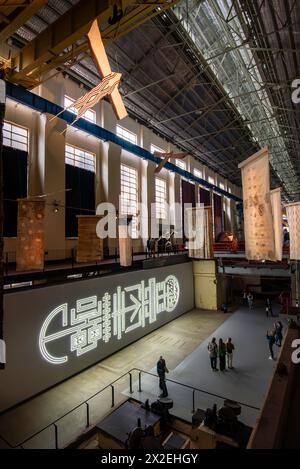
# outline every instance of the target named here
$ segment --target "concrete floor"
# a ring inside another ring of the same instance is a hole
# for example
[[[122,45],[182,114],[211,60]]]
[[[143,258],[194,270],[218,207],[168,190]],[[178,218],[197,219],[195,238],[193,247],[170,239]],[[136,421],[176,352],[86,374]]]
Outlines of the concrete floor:
[[[193,310],[150,334],[85,371],[9,412],[0,417],[0,435],[13,445],[17,445],[87,399],[95,393],[131,369],[137,367],[147,371],[151,370],[162,353],[166,358],[171,371],[192,352],[215,330],[229,317],[217,312]],[[77,428],[85,430],[86,414],[85,404],[58,424],[60,446],[64,445],[75,437]],[[111,409],[111,388],[90,402],[91,423],[96,422]],[[50,427],[24,447],[54,448],[54,428]],[[115,400],[117,404],[126,398],[122,392],[130,385],[128,376],[116,383],[115,390]],[[138,375],[134,374],[133,378],[135,381]]]
[[[215,403],[219,406],[223,404],[224,398],[232,399],[250,406],[242,406],[242,412],[240,418],[242,422],[252,427],[255,423],[258,413],[253,407],[260,408],[263,402],[276,362],[269,359],[269,352],[266,337],[267,330],[271,329],[276,318],[266,318],[264,304],[251,311],[242,306],[221,325],[174,369],[167,377],[175,381],[186,384],[204,391],[195,393],[195,406],[204,409],[211,407]],[[215,372],[211,370],[207,349],[207,344],[212,336],[226,340],[229,336],[233,339],[236,349],[234,355],[234,369],[223,372]],[[180,417],[192,417],[192,401],[193,395],[192,390],[172,383],[168,383],[169,396],[173,399],[174,405],[172,413]],[[157,378],[146,375],[143,379],[142,393],[135,392],[133,397],[143,400],[148,398],[152,401],[158,394]],[[281,320],[286,328],[288,317],[280,317]],[[275,358],[281,350],[274,345]],[[219,398],[210,394],[223,396]]]
[[[155,365],[160,354],[165,356],[170,373],[167,378],[195,387],[204,391],[195,393],[195,408],[199,407],[205,409],[216,403],[221,406],[224,398],[230,398],[255,407],[261,407],[276,362],[269,360],[268,345],[265,337],[267,329],[271,329],[275,318],[266,318],[263,306],[257,306],[253,311],[240,307],[235,313],[225,315],[221,313],[195,310],[191,311],[96,365],[0,417],[0,434],[15,445],[21,442],[82,402],[124,373],[135,367],[155,373]],[[236,347],[234,358],[234,370],[223,372],[212,372],[207,351],[207,343],[212,336],[225,339],[231,336]],[[58,423],[58,436],[59,448],[64,446],[86,429],[86,405],[82,406]],[[193,393],[191,389],[168,382],[169,395],[174,401],[173,413],[184,418],[191,419]],[[142,400],[149,398],[152,402],[159,395],[158,380],[156,376],[142,375],[142,393],[138,392],[137,379],[139,373],[133,372],[133,397]],[[111,410],[111,387],[90,401],[90,424],[96,423]],[[27,447],[54,448],[54,427],[52,426],[24,446]],[[115,404],[121,403],[129,393],[129,380],[128,375],[115,384]],[[240,420],[253,427],[257,416],[257,411],[243,406]],[[285,326],[288,318],[281,318]],[[220,399],[205,392],[220,396]],[[274,354],[278,353],[277,346]]]

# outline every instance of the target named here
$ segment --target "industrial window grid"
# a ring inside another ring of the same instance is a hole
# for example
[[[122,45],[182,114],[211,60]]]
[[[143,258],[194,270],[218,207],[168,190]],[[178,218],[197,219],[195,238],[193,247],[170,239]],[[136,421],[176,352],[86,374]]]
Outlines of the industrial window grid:
[[[137,238],[138,212],[138,177],[137,170],[127,165],[121,164],[121,215],[132,215],[131,230],[131,234],[132,238]]]
[[[69,165],[75,166],[95,173],[95,154],[81,149],[72,145],[65,145],[65,163]]]
[[[176,159],[176,166],[177,166],[183,170],[186,170],[186,163],[182,160],[180,160]]]
[[[194,170],[194,176],[199,178],[202,179],[202,174],[203,174],[201,170],[195,169]]]
[[[67,110],[77,115],[78,114],[78,110],[75,108],[71,106],[75,101],[75,100],[67,96],[64,96],[64,107],[69,109]],[[94,110],[90,109],[89,109],[84,113],[83,118],[86,120],[93,123],[96,123],[96,113]]]
[[[3,145],[24,151],[28,153],[29,139],[29,131],[25,128],[10,122],[4,121],[3,130]]]
[[[155,145],[151,144],[150,149],[150,151],[153,155],[155,152],[166,153],[164,152],[166,151],[161,148]]]
[[[166,213],[167,191],[167,185],[165,180],[160,178],[155,177],[155,194],[156,214],[156,218],[159,219],[165,220],[166,218]]]
[[[136,144],[137,142],[137,135],[130,131],[118,125],[116,127],[116,135],[130,142],[131,143]]]

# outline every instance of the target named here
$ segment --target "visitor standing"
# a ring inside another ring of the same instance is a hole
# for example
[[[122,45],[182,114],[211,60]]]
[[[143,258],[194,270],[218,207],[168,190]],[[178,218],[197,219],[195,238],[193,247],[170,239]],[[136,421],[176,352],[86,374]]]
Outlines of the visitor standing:
[[[222,339],[220,337],[219,342],[219,355],[220,371],[225,371],[226,365],[226,346]]]
[[[270,359],[274,360],[274,357],[273,346],[275,342],[275,331],[273,330],[271,331],[267,331],[267,333],[266,337],[268,341],[270,354],[269,359]]]
[[[234,344],[233,343],[231,338],[228,338],[227,342],[226,343],[226,347],[227,359],[228,367],[229,369],[233,369],[233,365],[232,367],[233,361],[233,351],[235,348]]]
[[[266,306],[267,318],[269,314],[270,315],[273,317],[274,316],[273,314],[271,301],[269,297],[266,300]]]
[[[218,347],[216,342],[216,338],[214,336],[211,341],[210,343],[209,341],[208,348],[209,355],[210,357],[211,367],[213,371],[218,371],[217,364]]]
[[[280,320],[275,323],[275,342],[278,347],[281,347],[281,345],[283,337],[283,325]]]
[[[168,396],[168,392],[167,390],[165,374],[169,372],[169,371],[167,368],[165,359],[161,356],[158,362],[157,363],[157,373],[159,377],[159,386],[162,391],[162,395],[161,393],[160,397],[166,397]]]
[[[248,306],[250,310],[253,308],[253,295],[250,291],[247,296]]]

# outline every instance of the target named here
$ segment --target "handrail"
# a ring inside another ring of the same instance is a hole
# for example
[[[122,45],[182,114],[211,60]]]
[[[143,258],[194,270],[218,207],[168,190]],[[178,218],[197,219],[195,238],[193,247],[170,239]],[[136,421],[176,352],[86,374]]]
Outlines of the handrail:
[[[110,387],[114,390],[114,384],[122,379],[128,375],[130,378],[130,393],[132,393],[132,372],[135,371],[139,372],[139,392],[141,392],[141,384],[140,377],[142,373],[153,377],[157,378],[156,374],[134,367],[108,384],[73,408],[46,426],[36,432],[29,437],[24,440],[16,445],[12,445],[0,434],[0,438],[12,449],[23,447],[24,444],[49,428],[53,426],[57,429],[57,423],[64,418],[85,404],[88,405],[88,402],[95,397],[103,392]],[[171,378],[166,378],[166,381],[193,390],[193,394],[195,391],[218,398],[223,400],[228,399],[227,397],[212,393],[208,391],[170,379]],[[236,401],[237,403],[241,405],[252,409],[258,411],[261,409],[252,405]],[[193,403],[194,401],[194,394],[193,396]]]

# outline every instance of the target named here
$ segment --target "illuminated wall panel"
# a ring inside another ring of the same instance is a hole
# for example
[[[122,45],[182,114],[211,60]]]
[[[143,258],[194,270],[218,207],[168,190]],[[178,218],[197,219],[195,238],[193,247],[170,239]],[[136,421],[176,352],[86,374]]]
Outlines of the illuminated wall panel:
[[[5,293],[5,311],[6,311],[4,327],[6,335],[7,353],[7,368],[0,373],[0,411],[5,409],[44,390],[94,364],[193,308],[194,298],[192,262],[120,274],[44,287],[33,290]],[[154,366],[161,352],[157,350],[157,357],[153,356]],[[143,360],[139,364],[143,369]]]

